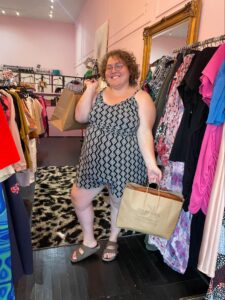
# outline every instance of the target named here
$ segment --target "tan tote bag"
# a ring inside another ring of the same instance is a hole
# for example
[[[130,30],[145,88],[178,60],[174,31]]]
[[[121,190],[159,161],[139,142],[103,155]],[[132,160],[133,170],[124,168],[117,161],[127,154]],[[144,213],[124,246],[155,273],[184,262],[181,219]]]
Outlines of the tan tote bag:
[[[81,96],[82,95],[74,92],[74,91],[65,88],[62,93],[56,105],[55,109],[49,122],[52,125],[61,131],[65,131],[77,129],[83,129],[87,127],[87,124],[82,124],[77,122],[74,117],[75,113],[75,108]]]
[[[183,200],[182,195],[172,192],[164,191],[142,186],[134,183],[128,183],[125,188],[120,205],[116,225],[120,228],[128,229],[147,234],[149,234],[169,239],[173,232],[177,223],[182,208]]]

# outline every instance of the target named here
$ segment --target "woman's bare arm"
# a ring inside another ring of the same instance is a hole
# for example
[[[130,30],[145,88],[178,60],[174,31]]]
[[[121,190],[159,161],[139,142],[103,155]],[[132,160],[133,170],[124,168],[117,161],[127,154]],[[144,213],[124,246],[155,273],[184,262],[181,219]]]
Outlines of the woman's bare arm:
[[[154,142],[152,133],[152,129],[155,121],[156,115],[156,111],[155,106],[150,96],[145,92],[141,90],[135,96],[138,103],[139,111],[140,125],[138,131],[138,140],[139,146],[145,162],[147,169],[149,182],[155,182],[155,181],[159,182],[162,178],[162,174],[160,170],[157,165],[154,148]]]
[[[84,92],[79,101],[77,104],[75,111],[75,119],[80,123],[84,123],[88,122],[88,117],[94,101],[95,101],[97,94],[98,81],[96,80],[86,80],[85,82],[86,88],[85,92]]]

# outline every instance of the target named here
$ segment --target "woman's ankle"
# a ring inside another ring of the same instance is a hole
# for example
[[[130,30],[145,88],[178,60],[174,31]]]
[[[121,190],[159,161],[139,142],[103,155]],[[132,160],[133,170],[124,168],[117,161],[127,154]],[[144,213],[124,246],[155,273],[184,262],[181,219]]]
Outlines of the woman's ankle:
[[[98,243],[97,242],[96,240],[85,240],[84,238],[83,243],[84,245],[88,247],[92,248],[96,247]]]

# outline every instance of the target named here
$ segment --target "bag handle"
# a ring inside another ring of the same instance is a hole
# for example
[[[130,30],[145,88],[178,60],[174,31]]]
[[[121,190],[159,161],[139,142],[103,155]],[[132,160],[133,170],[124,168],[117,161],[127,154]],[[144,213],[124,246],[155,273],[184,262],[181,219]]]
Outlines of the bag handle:
[[[157,210],[159,205],[160,199],[160,187],[158,183],[157,185],[157,189],[158,193],[157,196],[158,194],[157,201],[158,199],[157,204],[156,206],[153,207],[156,207],[156,212]],[[144,201],[146,204],[148,194],[152,194],[147,192],[150,190],[148,189],[152,187],[148,186],[151,184],[149,182],[146,187],[145,197]],[[153,208],[152,211],[153,213]]]

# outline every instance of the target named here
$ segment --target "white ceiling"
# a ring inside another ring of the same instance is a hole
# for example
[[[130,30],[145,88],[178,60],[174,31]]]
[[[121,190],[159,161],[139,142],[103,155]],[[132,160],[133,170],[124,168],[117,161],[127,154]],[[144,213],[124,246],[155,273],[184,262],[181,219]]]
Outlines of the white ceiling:
[[[20,14],[20,18],[24,17],[29,18],[42,19],[65,22],[70,23],[74,23],[79,15],[81,9],[86,0],[54,0],[54,3],[51,2],[51,0],[0,0],[0,15],[3,15],[1,10],[5,10],[5,15],[8,15],[18,17],[16,14],[17,10]],[[51,9],[50,7],[52,4],[54,8],[52,9],[53,13],[53,17],[50,19],[49,14]]]

